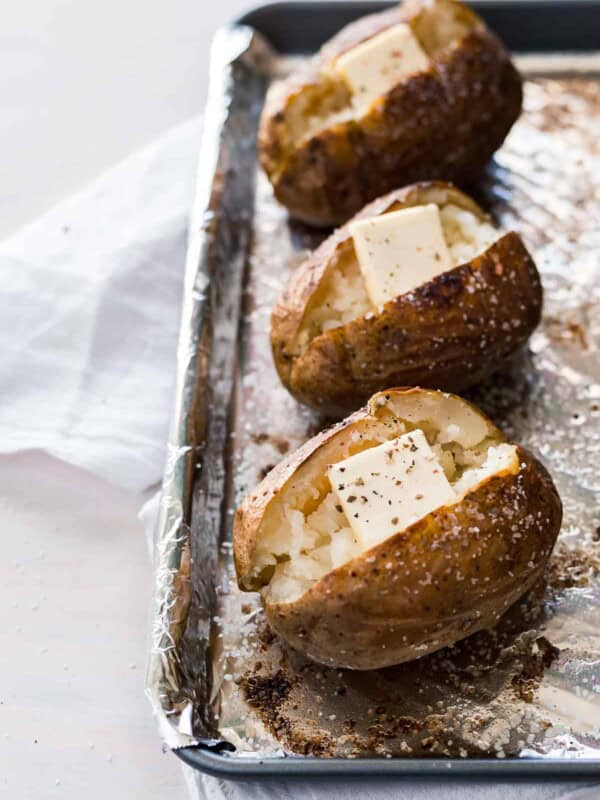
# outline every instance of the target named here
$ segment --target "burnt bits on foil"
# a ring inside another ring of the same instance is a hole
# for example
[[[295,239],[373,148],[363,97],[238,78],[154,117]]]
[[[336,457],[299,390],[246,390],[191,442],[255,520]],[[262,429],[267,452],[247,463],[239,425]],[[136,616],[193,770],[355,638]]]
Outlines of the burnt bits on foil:
[[[267,76],[286,74],[291,62],[274,59],[262,43],[245,31],[224,46],[222,82],[213,78],[212,111],[225,120],[220,139],[205,132],[203,176],[214,174],[213,189],[200,199],[193,222],[180,357],[178,400],[157,542],[157,599],[148,687],[165,741],[173,747],[211,738],[229,741],[240,755],[296,754],[355,757],[477,756],[600,757],[600,517],[598,512],[600,447],[600,80],[560,62],[525,61],[525,110],[489,169],[476,197],[503,228],[520,231],[537,264],[544,284],[544,316],[527,350],[469,395],[509,437],[538,454],[553,475],[564,504],[563,528],[544,580],[506,614],[498,626],[417,661],[370,673],[328,669],[288,650],[266,625],[258,596],[237,590],[231,550],[231,522],[236,504],[282,456],[317,431],[323,422],[312,412],[299,406],[279,384],[271,357],[268,335],[270,310],[295,264],[324,236],[289,220],[254,161],[254,139]]]

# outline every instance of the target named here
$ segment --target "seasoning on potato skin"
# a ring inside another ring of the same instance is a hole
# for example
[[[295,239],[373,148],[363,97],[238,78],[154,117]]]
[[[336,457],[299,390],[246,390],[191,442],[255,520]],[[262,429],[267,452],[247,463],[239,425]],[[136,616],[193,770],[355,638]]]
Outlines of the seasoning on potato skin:
[[[369,201],[398,186],[425,179],[443,179],[465,184],[477,177],[502,142],[522,110],[522,81],[502,44],[469,8],[451,0],[411,0],[398,7],[362,18],[338,33],[305,68],[292,75],[284,84],[274,85],[268,95],[259,129],[259,158],[279,200],[293,216],[315,225],[328,226],[343,223]],[[361,117],[343,116],[344,98],[329,100],[331,123],[299,137],[295,129],[299,119],[302,131],[309,123],[310,108],[327,96],[329,67],[337,57],[368,38],[402,22],[408,22],[420,38],[439,39],[442,31],[451,26],[459,36],[451,46],[437,50],[433,40],[432,67],[406,78],[378,100]]]
[[[309,316],[318,305],[328,274],[353,256],[348,224],[334,232],[298,266],[281,295],[271,317],[271,342],[274,360],[280,379],[295,398],[329,416],[338,417],[359,407],[375,392],[391,385],[412,385],[461,392],[492,374],[511,355],[523,346],[541,319],[542,289],[537,269],[518,233],[505,233],[479,255],[376,309],[302,340]],[[448,183],[426,182],[396,190],[365,207],[356,219],[374,217],[399,208],[429,202],[457,205],[485,221],[483,211],[467,196]]]
[[[372,669],[414,659],[496,624],[501,615],[541,577],[559,531],[562,514],[560,498],[545,468],[527,451],[512,445],[516,456],[512,466],[475,485],[456,503],[443,507],[322,575],[292,600],[271,598],[264,574],[255,571],[257,550],[267,515],[275,513],[275,505],[261,497],[261,487],[244,501],[236,513],[234,528],[234,553],[238,580],[243,590],[263,590],[263,603],[269,623],[292,646],[320,663],[355,669]],[[391,437],[402,419],[420,420],[421,427],[435,416],[437,436],[457,423],[464,443],[485,455],[485,447],[507,447],[501,433],[481,412],[455,396],[419,389],[396,389],[373,396],[368,406],[341,423],[315,437],[283,461],[265,480],[265,484],[278,487],[278,498],[294,498],[323,472],[335,453],[339,456],[351,443]]]

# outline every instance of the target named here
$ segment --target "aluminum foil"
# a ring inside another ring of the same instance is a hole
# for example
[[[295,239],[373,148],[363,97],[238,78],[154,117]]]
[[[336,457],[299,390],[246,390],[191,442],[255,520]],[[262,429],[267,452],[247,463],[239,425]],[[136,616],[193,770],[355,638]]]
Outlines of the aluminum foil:
[[[166,743],[174,748],[198,742],[219,747],[228,742],[232,757],[293,754],[354,757],[474,756],[600,758],[600,519],[599,515],[600,335],[600,59],[524,58],[520,64],[527,77],[524,112],[478,189],[478,198],[503,227],[519,230],[537,261],[545,288],[544,320],[523,353],[470,395],[511,438],[534,451],[551,471],[565,504],[563,529],[545,580],[507,614],[497,628],[415,662],[367,674],[322,668],[285,648],[266,626],[257,596],[237,591],[231,556],[231,522],[236,503],[281,457],[323,426],[324,421],[292,400],[276,379],[268,342],[270,309],[293,267],[323,236],[289,220],[257,168],[254,154],[256,125],[267,82],[291,69],[246,27],[222,32],[216,44],[196,207],[192,220],[179,365],[178,392],[157,542],[157,587],[148,688]]]

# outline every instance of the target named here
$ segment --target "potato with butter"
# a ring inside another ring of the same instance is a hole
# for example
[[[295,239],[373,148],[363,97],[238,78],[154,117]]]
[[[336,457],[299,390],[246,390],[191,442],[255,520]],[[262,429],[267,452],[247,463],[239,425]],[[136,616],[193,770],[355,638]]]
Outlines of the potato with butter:
[[[246,591],[260,591],[268,622],[290,646],[323,664],[361,670],[380,668],[418,658],[495,624],[503,613],[541,577],[561,526],[562,504],[548,472],[533,455],[517,445],[507,443],[499,430],[476,408],[457,396],[426,389],[391,389],[373,396],[366,407],[316,436],[274,468],[238,508],[234,522],[234,554],[239,586]]]
[[[460,392],[486,378],[525,343],[539,322],[542,305],[542,288],[537,268],[518,233],[499,230],[472,199],[448,183],[428,182],[399,189],[371,203],[362,212],[331,235],[297,267],[273,311],[271,319],[271,342],[274,361],[281,381],[296,399],[330,416],[340,416],[361,406],[373,393],[391,385],[414,385]]]
[[[410,0],[403,5],[359,19],[342,30],[305,66],[280,83],[274,83],[267,96],[259,128],[259,159],[273,186],[275,195],[294,217],[316,226],[341,224],[371,200],[399,186],[423,179],[441,179],[464,183],[475,179],[505,138],[521,111],[523,84],[504,47],[474,12],[457,0]]]

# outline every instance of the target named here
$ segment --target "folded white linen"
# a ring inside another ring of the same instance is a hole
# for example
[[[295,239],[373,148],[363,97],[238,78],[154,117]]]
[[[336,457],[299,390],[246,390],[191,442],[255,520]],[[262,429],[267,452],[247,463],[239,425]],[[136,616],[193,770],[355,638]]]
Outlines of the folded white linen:
[[[172,398],[176,345],[179,322],[187,226],[195,179],[195,165],[200,139],[200,119],[196,117],[124,161],[82,192],[66,200],[32,224],[26,226],[0,245],[0,271],[2,306],[0,322],[0,453],[38,448],[126,488],[139,491],[161,479]]]

